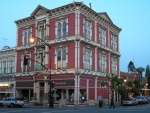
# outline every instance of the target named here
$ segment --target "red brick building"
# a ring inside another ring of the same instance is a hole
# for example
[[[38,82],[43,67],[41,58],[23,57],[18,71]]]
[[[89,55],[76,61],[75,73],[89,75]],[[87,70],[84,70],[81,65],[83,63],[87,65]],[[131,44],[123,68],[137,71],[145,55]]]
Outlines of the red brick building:
[[[52,79],[55,83],[54,91],[55,89],[54,97],[56,103],[61,100],[63,104],[67,104],[71,103],[78,104],[80,103],[95,104],[99,96],[103,96],[103,99],[109,99],[108,88],[101,86],[101,82],[104,81],[109,82],[106,78],[106,74],[113,74],[120,75],[120,63],[119,40],[119,34],[121,29],[114,24],[109,17],[106,12],[98,13],[81,2],[73,2],[73,3],[50,10],[43,7],[39,5],[32,13],[29,17],[19,20],[15,22],[17,26],[17,44],[16,83],[16,88],[17,92],[16,95],[23,95],[30,100],[35,99],[40,103],[43,102],[47,102],[48,98],[49,83],[50,77],[47,71],[49,68],[51,71]],[[27,66],[23,65],[24,55],[28,55],[30,59]],[[37,37],[36,44],[30,44],[29,37]],[[41,64],[44,66],[41,70],[39,64]]]

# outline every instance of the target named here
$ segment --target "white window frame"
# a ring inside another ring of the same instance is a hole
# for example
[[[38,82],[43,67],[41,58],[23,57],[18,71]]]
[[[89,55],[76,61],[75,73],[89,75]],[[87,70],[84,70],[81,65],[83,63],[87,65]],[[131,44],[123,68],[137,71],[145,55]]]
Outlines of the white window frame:
[[[24,56],[27,55],[28,55],[28,58],[32,58],[30,56],[30,54],[23,54],[22,57],[23,61],[22,59],[22,65],[21,63],[22,67],[22,72],[30,72],[31,65],[31,61],[29,60],[28,59],[28,64],[26,65],[24,65]]]
[[[100,53],[100,72],[106,73],[106,54],[102,53]]]
[[[23,45],[27,45],[30,44],[30,40],[28,39],[32,36],[32,32],[31,28],[27,28],[29,29],[24,29],[23,32],[23,36],[22,34],[23,38],[22,39]],[[27,36],[25,36],[25,33],[27,33]],[[30,33],[30,34],[29,35],[29,33]],[[25,41],[25,39],[26,39],[26,40]]]
[[[100,40],[100,44],[106,46],[106,29],[105,29],[101,27],[100,28],[99,34],[100,36],[99,35]]]
[[[92,66],[92,50],[88,48],[84,48],[83,59],[84,69],[91,70]]]
[[[112,57],[112,74],[117,74],[117,59],[114,57]]]
[[[92,36],[92,23],[88,20],[84,18],[83,23],[83,36],[86,40],[87,39],[91,40]]]
[[[14,58],[10,57],[8,61],[8,72],[10,73],[14,73]]]
[[[56,20],[55,27],[56,25],[55,30],[55,35],[57,39],[62,38],[66,38],[68,35],[68,18],[60,18]],[[66,32],[65,33],[66,35],[64,37],[64,31],[63,26],[65,21],[66,25]],[[59,23],[61,25],[60,30],[60,36],[59,38],[58,31]]]
[[[117,39],[115,35],[111,34],[111,46],[114,51],[116,51],[117,47]]]
[[[8,73],[8,62],[6,58],[2,59],[2,73],[5,73],[5,74]],[[4,64],[6,64],[4,65]],[[6,68],[6,70],[5,69]],[[5,66],[6,65],[6,66]],[[5,71],[4,70],[5,70]]]
[[[68,57],[68,48],[66,47],[60,47],[55,49],[55,55],[56,53],[55,57],[56,55],[55,59],[56,63],[55,61],[56,65],[56,69],[67,69]],[[66,57],[65,55],[65,60],[63,60],[63,51],[65,51]],[[58,52],[60,52],[60,61],[58,61]]]

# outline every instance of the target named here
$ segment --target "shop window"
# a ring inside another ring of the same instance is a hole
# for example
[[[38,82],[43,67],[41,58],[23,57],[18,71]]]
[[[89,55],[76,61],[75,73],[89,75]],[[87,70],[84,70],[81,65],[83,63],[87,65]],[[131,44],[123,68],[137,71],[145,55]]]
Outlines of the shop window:
[[[86,89],[80,89],[80,99],[79,99],[81,103],[84,103],[86,100]]]

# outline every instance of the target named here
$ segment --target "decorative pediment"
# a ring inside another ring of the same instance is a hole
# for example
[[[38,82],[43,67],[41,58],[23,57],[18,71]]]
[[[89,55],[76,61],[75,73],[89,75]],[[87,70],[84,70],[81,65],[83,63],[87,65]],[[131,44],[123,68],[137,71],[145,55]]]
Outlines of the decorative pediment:
[[[40,5],[38,5],[36,9],[35,9],[31,15],[31,16],[44,14],[48,11],[48,9]]]
[[[98,13],[100,16],[109,22],[113,24],[112,20],[110,18],[106,12],[101,12],[103,13]]]

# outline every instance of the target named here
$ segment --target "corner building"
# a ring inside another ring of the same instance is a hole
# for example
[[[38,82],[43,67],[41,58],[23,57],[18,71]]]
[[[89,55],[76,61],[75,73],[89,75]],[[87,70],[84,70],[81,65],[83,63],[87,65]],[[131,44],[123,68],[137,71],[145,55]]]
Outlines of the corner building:
[[[49,73],[51,73],[51,78],[55,83],[53,96],[56,104],[60,99],[63,105],[70,104],[86,104],[91,105],[97,103],[98,96],[102,96],[104,100],[110,99],[109,89],[104,85],[102,85],[102,80],[110,84],[106,78],[106,74],[113,74],[120,75],[120,68],[119,38],[119,34],[121,29],[114,25],[109,17],[106,12],[102,13],[97,13],[92,9],[88,7],[81,2],[73,2],[73,3],[50,10],[46,8],[39,5],[32,13],[29,17],[19,20],[15,21],[17,28],[17,46],[16,50],[17,54],[17,58],[16,77],[15,76],[16,84],[16,89],[17,95],[22,95],[26,97],[29,101],[35,101],[39,103],[47,103],[48,99],[49,83],[50,77]],[[28,55],[31,60],[28,61],[28,65],[23,65],[24,55]],[[29,41],[29,37],[36,37],[36,43],[32,44]],[[42,67],[38,66],[42,64]],[[49,68],[52,71],[48,71]]]

